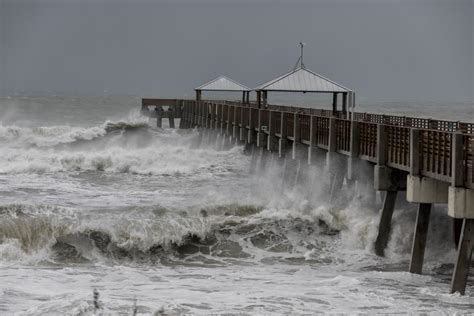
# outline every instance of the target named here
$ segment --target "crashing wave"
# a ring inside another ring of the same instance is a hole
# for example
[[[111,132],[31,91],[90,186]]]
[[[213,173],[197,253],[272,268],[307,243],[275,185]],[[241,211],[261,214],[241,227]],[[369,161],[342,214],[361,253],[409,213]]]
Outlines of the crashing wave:
[[[223,264],[230,259],[257,259],[266,262],[273,260],[296,261],[315,260],[308,257],[308,252],[321,254],[326,251],[327,243],[323,240],[334,234],[335,231],[320,223],[300,218],[276,219],[261,215],[264,208],[251,206],[226,205],[197,210],[180,211],[168,210],[161,208],[123,212],[116,214],[93,214],[78,216],[76,212],[66,209],[56,209],[42,205],[32,206],[17,204],[2,206],[0,214],[0,254],[4,261],[32,260],[58,262],[64,262],[122,260],[137,262],[159,262],[164,264],[172,262],[203,261]]]

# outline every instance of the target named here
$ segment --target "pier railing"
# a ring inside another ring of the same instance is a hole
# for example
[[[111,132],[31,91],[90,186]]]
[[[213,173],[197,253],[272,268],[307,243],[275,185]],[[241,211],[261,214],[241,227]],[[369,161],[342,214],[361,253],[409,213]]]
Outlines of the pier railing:
[[[279,138],[283,138],[312,147],[334,151],[350,157],[356,157],[373,163],[377,163],[377,155],[383,155],[385,163],[389,167],[407,172],[416,166],[420,175],[446,182],[453,182],[453,164],[457,165],[457,179],[461,176],[462,186],[459,182],[455,185],[474,189],[474,123],[458,122],[364,113],[353,113],[351,120],[345,113],[326,110],[301,108],[277,105],[270,105],[265,108],[258,108],[256,104],[224,101],[217,102],[185,100],[176,100],[175,104],[179,110],[183,123],[189,127],[200,126],[208,126],[219,129],[228,136],[234,127],[265,134]],[[460,153],[456,155],[460,161],[452,161],[454,149]],[[458,137],[457,144],[462,148],[454,148],[454,137]],[[378,143],[377,139],[384,140]]]

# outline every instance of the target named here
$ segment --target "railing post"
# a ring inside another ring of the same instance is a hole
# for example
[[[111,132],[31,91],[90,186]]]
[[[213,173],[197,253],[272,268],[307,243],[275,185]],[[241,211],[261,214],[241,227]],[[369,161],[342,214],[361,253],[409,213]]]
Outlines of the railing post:
[[[452,159],[451,164],[452,162],[451,172],[452,170],[451,185],[454,187],[463,187],[465,184],[464,156],[464,136],[461,132],[457,132],[452,135]]]
[[[281,117],[280,126],[280,133],[281,137],[279,141],[279,156],[283,158],[287,149],[288,142],[287,135],[287,118],[285,114],[285,112],[280,112]]]
[[[317,146],[316,129],[316,124],[317,117],[312,115],[311,114],[310,121],[310,146],[315,147]]]
[[[231,115],[231,110],[233,110],[234,106],[230,106],[230,104],[227,108],[226,126],[226,130],[225,133],[227,137],[230,137],[231,135],[230,131],[231,129],[232,123],[230,119]]]
[[[238,128],[237,116],[237,112],[240,107],[234,106],[233,122],[232,130],[232,134],[233,140],[234,142],[237,138],[237,133],[239,126]]]
[[[247,107],[242,106],[241,109],[240,126],[241,124],[240,131],[240,141],[246,142],[248,135],[245,133],[248,120],[246,122],[244,119],[244,111],[248,111],[250,109]]]
[[[255,124],[253,117],[252,108],[249,107],[248,111],[248,125],[247,138],[247,142],[250,144],[255,144],[256,142],[256,133],[254,128],[253,127],[254,123]],[[258,123],[258,117],[257,119],[257,125]]]
[[[177,100],[177,105],[179,109],[179,116],[180,120],[179,125],[179,129],[184,129],[184,118],[183,113],[182,100]]]
[[[161,106],[157,107],[155,107],[156,116],[157,120],[157,126],[158,128],[162,128],[162,121],[163,111]]]
[[[218,124],[219,132],[222,136],[224,133],[224,126],[225,122],[224,113],[224,109],[228,106],[225,104],[220,104],[219,121],[219,126]]]
[[[280,112],[281,117],[280,124],[281,122],[280,133],[282,138],[287,139],[287,118],[285,114],[285,112]]]
[[[215,126],[216,118],[216,108],[214,103],[211,103],[210,106],[211,113],[210,118],[210,128],[213,129],[214,129],[216,125]]]
[[[350,144],[350,157],[355,158],[359,156],[359,150],[360,144],[359,131],[360,131],[359,127],[359,123],[356,121],[351,121],[351,125]]]
[[[193,111],[193,128],[197,126],[198,126],[199,121],[198,118],[198,102],[196,101],[192,101],[193,103],[192,107]]]
[[[296,112],[293,115],[293,137],[294,139],[292,149],[292,158],[295,159],[301,160],[303,156],[303,150],[304,152],[303,146],[301,143],[301,131],[300,114]],[[308,164],[307,157],[306,160],[305,164],[307,165]],[[308,157],[308,155],[305,156]],[[308,149],[309,151],[309,146]]]
[[[420,159],[421,155],[420,150],[420,135],[421,131],[418,129],[411,128],[413,129],[410,129],[410,174],[413,175],[419,175],[420,171]]]
[[[293,132],[294,142],[297,143],[301,141],[300,118],[298,113],[296,113],[292,114],[294,115]]]
[[[202,101],[197,101],[199,102],[196,102],[198,118],[197,116],[197,123],[198,127],[202,127],[204,124],[203,104],[203,102]]]
[[[329,131],[328,148],[328,152],[334,152],[336,151],[337,139],[337,133],[336,118],[332,117],[330,118],[329,119]]]
[[[385,165],[387,160],[387,147],[386,130],[386,126],[382,124],[378,124],[377,127],[377,134],[376,153],[376,157],[377,165]]]
[[[170,108],[168,111],[169,127],[174,129],[175,128],[174,117],[174,113],[172,109]]]
[[[349,180],[355,180],[356,175],[355,171],[359,154],[360,140],[359,133],[359,123],[356,121],[351,121],[350,145],[350,154],[348,160],[348,170],[347,175]]]
[[[207,129],[209,128],[209,110],[208,108],[209,106],[207,102],[202,102],[203,114],[203,127]]]
[[[270,152],[277,151],[278,149],[278,140],[276,136],[275,137],[277,125],[276,127],[273,121],[275,116],[280,114],[279,113],[275,111],[271,110],[269,112],[269,134],[267,140],[267,150],[272,151]]]
[[[310,117],[310,134],[308,154],[308,164],[314,165],[316,153],[317,148],[316,127],[316,123],[317,117],[312,115]]]
[[[258,112],[258,120],[257,131],[258,129],[257,136],[257,147],[266,147],[267,145],[267,136],[263,130],[262,129],[262,109],[259,109]]]

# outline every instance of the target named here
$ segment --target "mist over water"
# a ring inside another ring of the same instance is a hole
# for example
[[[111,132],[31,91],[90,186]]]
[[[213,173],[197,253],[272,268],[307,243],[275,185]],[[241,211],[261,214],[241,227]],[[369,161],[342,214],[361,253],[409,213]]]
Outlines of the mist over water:
[[[197,148],[197,130],[154,129],[155,121],[139,115],[140,99],[132,97],[89,98],[45,97],[14,97],[0,99],[0,278],[0,313],[39,314],[94,314],[93,289],[98,289],[101,311],[108,313],[131,312],[150,314],[162,310],[168,313],[308,313],[321,312],[402,313],[473,312],[473,284],[471,279],[465,296],[447,294],[455,257],[450,223],[445,207],[436,205],[432,214],[423,276],[407,273],[416,212],[413,207],[403,203],[394,213],[392,235],[384,258],[375,257],[372,249],[378,226],[377,209],[367,206],[367,183],[361,183],[351,190],[345,188],[328,196],[324,172],[321,168],[311,169],[311,184],[282,188],[282,168],[274,161],[263,173],[249,174],[250,159],[239,146],[219,151],[206,142]],[[432,111],[431,107],[422,107],[423,112]]]

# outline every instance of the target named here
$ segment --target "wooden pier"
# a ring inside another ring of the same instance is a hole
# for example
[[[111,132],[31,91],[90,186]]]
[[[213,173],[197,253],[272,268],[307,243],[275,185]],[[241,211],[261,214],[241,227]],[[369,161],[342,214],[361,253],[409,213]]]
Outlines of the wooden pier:
[[[269,153],[304,165],[327,164],[326,168],[331,175],[337,172],[349,181],[357,181],[360,175],[358,166],[363,160],[373,167],[374,190],[386,192],[380,215],[379,233],[375,245],[376,254],[382,255],[389,239],[391,220],[398,191],[405,191],[409,202],[418,203],[418,211],[413,240],[412,255],[409,272],[421,274],[429,222],[430,211],[433,204],[448,204],[448,215],[452,218],[458,246],[457,258],[452,280],[451,291],[464,294],[474,245],[474,123],[469,123],[396,116],[295,107],[267,104],[265,108],[250,102],[206,101],[167,99],[144,99],[141,107],[169,105],[176,117],[181,117],[179,128],[198,128],[201,134],[210,132],[220,144],[242,144],[251,149],[253,169],[258,159],[264,160]],[[344,181],[335,179],[340,187]]]

